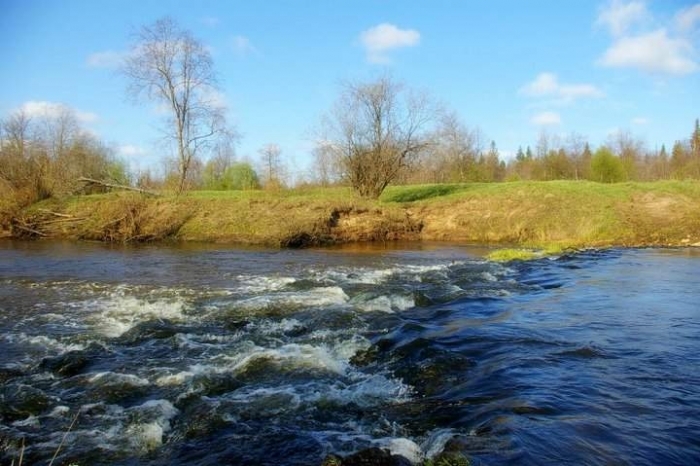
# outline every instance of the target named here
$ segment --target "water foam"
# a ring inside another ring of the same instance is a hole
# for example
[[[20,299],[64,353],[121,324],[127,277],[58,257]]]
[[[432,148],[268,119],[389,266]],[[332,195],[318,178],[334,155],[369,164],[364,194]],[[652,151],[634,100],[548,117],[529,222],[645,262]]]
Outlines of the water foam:
[[[48,350],[52,352],[62,353],[72,351],[80,351],[86,348],[85,344],[70,342],[64,342],[58,339],[43,335],[28,335],[23,332],[15,334],[3,334],[0,337],[10,343],[17,344],[22,344],[34,346]]]
[[[412,296],[396,295],[382,295],[363,301],[364,297],[359,297],[352,300],[353,304],[355,304],[355,308],[363,312],[381,312],[392,313],[409,309],[415,306],[415,302]]]
[[[276,277],[260,276],[240,275],[235,278],[238,282],[235,292],[251,294],[267,292],[280,290],[291,284],[295,283],[296,279],[289,277]]]
[[[374,441],[373,443],[380,448],[388,449],[392,455],[399,455],[407,459],[411,464],[419,464],[424,459],[424,455],[423,451],[419,445],[410,439],[391,437],[393,438],[379,439]]]
[[[319,287],[300,292],[280,292],[272,294],[254,297],[238,302],[237,306],[250,311],[254,311],[274,307],[282,307],[286,309],[290,309],[304,307],[315,307],[343,305],[350,299],[341,287],[333,286],[331,287]]]
[[[184,310],[187,304],[182,300],[176,299],[149,301],[130,296],[125,296],[118,294],[114,294],[108,299],[91,303],[90,307],[96,310],[91,319],[98,332],[107,337],[115,338],[123,334],[138,324],[149,320],[162,319],[177,321],[185,320]]]
[[[171,426],[170,421],[179,414],[179,410],[170,402],[164,399],[158,400],[150,400],[140,405],[126,410],[134,417],[145,422],[135,422],[131,424],[125,429],[124,433],[133,447],[142,452],[150,452],[162,446],[164,435],[171,430]]]
[[[150,382],[146,379],[137,376],[132,374],[126,374],[107,371],[105,372],[94,373],[87,379],[89,383],[102,386],[119,385],[126,385],[134,387],[142,387],[150,385]]]
[[[337,268],[339,269],[313,273],[316,278],[328,281],[352,284],[365,284],[376,285],[385,283],[394,277],[399,275],[404,279],[408,279],[418,282],[422,281],[424,275],[434,272],[445,272],[451,267],[465,263],[463,262],[455,262],[448,264],[419,265],[405,264],[381,269],[363,268]]]

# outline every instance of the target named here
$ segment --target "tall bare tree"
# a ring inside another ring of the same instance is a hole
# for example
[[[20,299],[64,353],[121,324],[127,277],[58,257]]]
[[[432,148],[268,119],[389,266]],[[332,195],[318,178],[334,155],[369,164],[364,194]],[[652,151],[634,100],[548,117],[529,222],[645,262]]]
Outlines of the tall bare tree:
[[[258,152],[260,156],[260,164],[264,178],[264,184],[266,188],[280,188],[283,184],[284,172],[284,168],[281,156],[282,151],[279,145],[275,143],[267,143]]]
[[[165,135],[175,143],[177,153],[178,175],[178,193],[185,189],[193,161],[199,154],[212,146],[217,136],[226,131],[224,108],[219,95],[211,54],[203,44],[192,36],[190,32],[182,29],[170,18],[164,18],[140,29],[131,52],[122,67],[122,73],[130,79],[129,94],[136,99],[144,97],[168,109],[169,119]]]
[[[390,183],[396,179],[402,169],[406,169],[409,165],[429,143],[429,132],[438,112],[426,97],[408,91],[388,77],[384,77],[369,83],[355,82],[346,84],[335,106],[325,119],[320,144],[337,158],[352,188],[363,197],[377,198]]]

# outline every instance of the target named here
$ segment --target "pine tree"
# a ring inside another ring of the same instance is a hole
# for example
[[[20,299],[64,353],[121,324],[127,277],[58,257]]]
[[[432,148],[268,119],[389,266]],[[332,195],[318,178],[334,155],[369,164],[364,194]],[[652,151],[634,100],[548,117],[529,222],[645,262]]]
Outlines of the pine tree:
[[[526,148],[526,154],[525,152],[526,159],[530,160],[533,158],[533,154],[531,149],[529,145]]]
[[[695,127],[690,139],[691,155],[695,160],[700,160],[700,119],[696,119],[695,123]]]

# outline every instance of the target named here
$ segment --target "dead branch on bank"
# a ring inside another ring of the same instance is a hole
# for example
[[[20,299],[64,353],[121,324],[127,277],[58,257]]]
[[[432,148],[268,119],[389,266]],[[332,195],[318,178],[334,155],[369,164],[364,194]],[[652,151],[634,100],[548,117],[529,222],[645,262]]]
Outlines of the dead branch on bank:
[[[152,191],[140,188],[124,185],[117,184],[108,182],[85,177],[81,177],[77,179],[80,182],[86,183],[86,185],[94,185],[101,186],[107,188],[113,189],[134,191],[143,194],[156,197],[161,195],[159,193]]]

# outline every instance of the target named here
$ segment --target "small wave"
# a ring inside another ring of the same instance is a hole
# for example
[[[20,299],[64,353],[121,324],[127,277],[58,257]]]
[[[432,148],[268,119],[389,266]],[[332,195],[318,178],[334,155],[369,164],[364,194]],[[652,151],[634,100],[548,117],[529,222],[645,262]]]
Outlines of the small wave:
[[[608,358],[609,356],[602,349],[591,346],[584,346],[578,348],[565,351],[557,353],[558,356],[570,357],[587,359],[602,358]]]
[[[119,385],[123,386],[125,385],[135,387],[141,387],[150,385],[150,382],[146,379],[137,376],[132,374],[126,374],[111,372],[101,372],[99,373],[91,374],[88,379],[89,383],[102,386]]]
[[[416,306],[413,296],[395,295],[383,295],[369,298],[365,295],[361,295],[353,299],[353,304],[355,304],[355,308],[364,312],[374,312],[374,311],[390,313],[406,310]]]
[[[303,307],[316,307],[325,306],[344,305],[349,299],[341,287],[334,286],[332,287],[321,287],[299,292],[282,292],[250,298],[237,303],[236,306],[250,311],[262,310],[270,308],[279,308],[291,310]]]
[[[128,412],[134,413],[134,417],[144,421],[133,423],[126,428],[124,432],[132,445],[142,452],[146,453],[154,450],[160,447],[163,443],[163,437],[165,433],[169,432],[171,428],[170,421],[179,414],[179,410],[171,403],[167,400],[162,399],[158,400],[150,400],[138,406],[129,409]]]
[[[247,354],[232,357],[232,363],[229,369],[235,372],[245,372],[250,367],[257,363],[264,361],[286,371],[302,369],[316,369],[340,374],[344,374],[349,362],[338,357],[331,348],[306,344],[287,344],[277,348],[268,348],[256,347]]]
[[[424,265],[414,265],[406,264],[399,266],[381,269],[361,268],[338,268],[333,270],[317,271],[312,274],[316,280],[343,284],[365,284],[376,285],[385,283],[393,277],[400,275],[403,279],[407,279],[418,282],[422,281],[424,275],[434,272],[443,272],[449,270],[449,268],[462,263],[460,261],[448,264]]]
[[[181,321],[185,320],[184,312],[187,306],[183,300],[175,299],[149,301],[130,296],[123,296],[116,294],[108,299],[91,302],[88,307],[95,311],[89,320],[94,325],[98,332],[107,337],[114,338],[119,337],[140,323],[150,320],[165,319],[175,321]]]
[[[412,464],[417,464],[421,463],[425,456],[421,447],[411,439],[391,437],[390,438],[380,439],[376,439],[373,443],[377,446],[384,449],[388,449],[392,455],[398,455],[408,460]]]
[[[297,281],[295,278],[287,277],[249,276],[251,275],[239,275],[236,279],[238,282],[236,288],[233,290],[237,293],[243,293],[248,294],[261,293],[281,290]]]
[[[10,343],[16,344],[29,345],[49,350],[51,352],[65,353],[71,351],[80,351],[86,349],[86,344],[71,342],[65,342],[59,339],[43,335],[28,335],[23,332],[15,334],[8,334],[0,335],[1,338]]]

